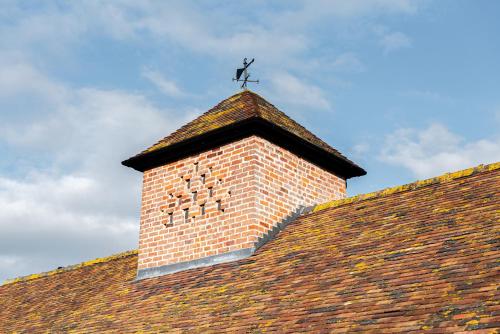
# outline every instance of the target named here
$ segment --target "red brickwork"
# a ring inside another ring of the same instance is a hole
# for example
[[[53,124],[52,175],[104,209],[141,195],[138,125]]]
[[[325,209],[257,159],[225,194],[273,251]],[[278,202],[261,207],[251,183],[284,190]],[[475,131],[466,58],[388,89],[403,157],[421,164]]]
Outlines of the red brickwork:
[[[288,215],[300,205],[307,206],[345,197],[345,184],[344,180],[259,137],[253,136],[156,168],[144,172],[140,233],[138,269],[152,268],[164,265],[193,260],[252,247],[257,239]]]

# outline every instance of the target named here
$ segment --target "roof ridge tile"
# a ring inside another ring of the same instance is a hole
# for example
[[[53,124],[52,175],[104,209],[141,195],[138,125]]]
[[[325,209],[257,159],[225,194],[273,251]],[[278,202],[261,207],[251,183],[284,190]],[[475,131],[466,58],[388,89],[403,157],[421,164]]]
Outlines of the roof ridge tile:
[[[477,166],[453,172],[449,172],[436,177],[416,181],[406,184],[388,188],[368,193],[358,195],[338,200],[331,201],[317,205],[312,209],[311,213],[352,203],[383,197],[393,194],[416,189],[435,184],[445,183],[459,178],[471,176],[480,173],[500,169],[500,162],[496,162],[489,164],[481,164]]]
[[[257,102],[256,97],[260,96],[259,95],[249,90],[248,90],[243,92],[245,93],[245,92],[249,94],[254,107],[256,116],[258,117],[262,117],[262,115],[259,104]]]
[[[5,280],[1,285],[4,285],[28,281],[57,274],[85,267],[107,262],[138,254],[138,250],[132,250],[119,253],[115,254],[105,257],[97,258],[79,263],[74,265],[71,265],[56,269],[45,272],[22,276],[12,279]]]

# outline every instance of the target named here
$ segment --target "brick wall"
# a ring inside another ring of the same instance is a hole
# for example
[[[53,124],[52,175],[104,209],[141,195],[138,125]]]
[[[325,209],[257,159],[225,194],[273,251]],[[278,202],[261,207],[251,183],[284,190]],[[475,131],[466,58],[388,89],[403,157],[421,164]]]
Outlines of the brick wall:
[[[254,242],[274,225],[288,215],[300,205],[306,206],[345,197],[345,181],[338,177],[259,137],[253,136],[144,172],[139,249],[138,270],[198,259],[242,249],[253,247]]]

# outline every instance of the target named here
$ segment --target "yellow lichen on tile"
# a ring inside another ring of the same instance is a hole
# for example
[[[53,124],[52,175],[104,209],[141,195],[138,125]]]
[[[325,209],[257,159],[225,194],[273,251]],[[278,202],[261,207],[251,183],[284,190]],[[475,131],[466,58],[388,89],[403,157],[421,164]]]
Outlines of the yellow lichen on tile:
[[[492,163],[485,166],[485,169],[489,171],[500,169],[500,162],[495,162],[497,163]]]
[[[475,319],[469,321],[465,324],[468,326],[474,326],[480,323],[479,322],[479,321]]]
[[[107,257],[98,258],[77,264],[57,269],[50,271],[20,277],[4,281],[2,285],[5,285],[24,281],[28,281],[36,279],[43,277],[50,276],[71,270],[74,270],[82,267],[91,266],[99,263],[108,262],[112,260],[122,258],[127,256],[139,254],[137,250],[132,250],[125,252],[121,253],[112,255]]]
[[[500,169],[500,162],[496,162],[488,165],[479,165],[475,167],[462,170],[456,172],[448,173],[432,178],[423,180],[419,180],[409,184],[393,187],[370,193],[363,194],[343,199],[328,202],[316,205],[311,212],[315,212],[352,203],[375,198],[384,197],[389,195],[419,188],[433,184],[444,183],[481,172],[486,171],[490,171]]]
[[[368,267],[368,265],[364,262],[360,262],[355,265],[356,270],[361,271],[363,271],[367,269]]]

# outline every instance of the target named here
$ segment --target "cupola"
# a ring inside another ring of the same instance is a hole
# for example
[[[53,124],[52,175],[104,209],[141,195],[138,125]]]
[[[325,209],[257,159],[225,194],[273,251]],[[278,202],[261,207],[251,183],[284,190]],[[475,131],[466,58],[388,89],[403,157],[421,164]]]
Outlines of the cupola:
[[[224,100],[208,111],[137,155],[126,160],[121,164],[143,172],[143,182],[137,279],[162,275],[182,270],[241,259],[249,256],[311,205],[346,197],[346,179],[367,174],[364,170],[255,93],[246,90]]]

